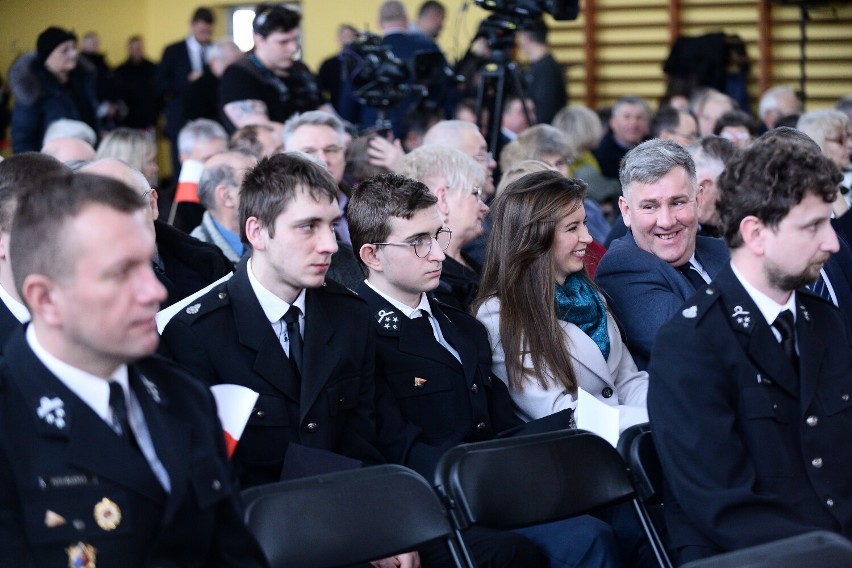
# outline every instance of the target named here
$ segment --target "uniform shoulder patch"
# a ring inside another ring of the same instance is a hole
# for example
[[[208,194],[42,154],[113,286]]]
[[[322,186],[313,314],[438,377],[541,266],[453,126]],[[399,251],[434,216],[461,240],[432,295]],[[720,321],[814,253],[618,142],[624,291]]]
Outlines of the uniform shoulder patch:
[[[694,295],[682,305],[676,317],[682,320],[689,321],[699,321],[712,305],[719,300],[720,296],[717,290],[711,284],[702,291]]]
[[[197,320],[206,314],[230,304],[230,295],[227,289],[226,283],[222,283],[202,296],[190,302],[175,314],[174,319],[179,320],[190,325]]]

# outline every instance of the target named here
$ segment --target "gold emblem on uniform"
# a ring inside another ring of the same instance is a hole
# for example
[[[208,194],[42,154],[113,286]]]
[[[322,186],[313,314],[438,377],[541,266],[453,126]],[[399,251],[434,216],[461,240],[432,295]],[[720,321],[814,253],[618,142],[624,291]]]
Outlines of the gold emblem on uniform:
[[[417,388],[422,388],[428,380],[423,378],[418,377],[414,377],[414,386]]]
[[[196,314],[200,311],[201,305],[201,303],[196,303],[186,308],[186,313],[190,315],[192,315]]]
[[[52,528],[64,525],[67,523],[66,519],[61,515],[53,511],[48,509],[45,514],[44,521],[45,527]]]
[[[117,504],[105,497],[101,501],[96,504],[94,508],[94,518],[99,527],[106,531],[110,531],[116,529],[120,524],[122,517],[121,511]]]
[[[96,568],[96,554],[97,550],[92,546],[81,541],[65,549],[68,556],[68,564],[69,568]]]

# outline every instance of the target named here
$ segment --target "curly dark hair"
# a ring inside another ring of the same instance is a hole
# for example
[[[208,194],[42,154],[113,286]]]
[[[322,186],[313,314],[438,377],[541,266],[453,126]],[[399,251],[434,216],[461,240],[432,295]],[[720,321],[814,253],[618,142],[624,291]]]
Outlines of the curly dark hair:
[[[729,248],[736,249],[744,244],[739,229],[741,221],[747,216],[753,215],[774,230],[792,208],[801,202],[806,193],[816,194],[829,204],[835,200],[842,176],[831,160],[824,156],[813,142],[780,132],[771,131],[759,139],[729,162],[718,180],[721,196],[717,205],[723,237]]]

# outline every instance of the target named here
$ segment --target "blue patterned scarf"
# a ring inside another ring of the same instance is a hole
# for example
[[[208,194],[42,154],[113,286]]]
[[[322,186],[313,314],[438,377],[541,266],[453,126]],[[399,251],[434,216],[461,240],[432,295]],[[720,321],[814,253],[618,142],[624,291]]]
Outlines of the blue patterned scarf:
[[[555,286],[555,299],[558,318],[577,326],[591,338],[599,347],[605,359],[608,359],[610,352],[610,343],[608,335],[606,312],[603,302],[599,295],[584,276],[579,273],[569,274],[562,286],[557,282]]]

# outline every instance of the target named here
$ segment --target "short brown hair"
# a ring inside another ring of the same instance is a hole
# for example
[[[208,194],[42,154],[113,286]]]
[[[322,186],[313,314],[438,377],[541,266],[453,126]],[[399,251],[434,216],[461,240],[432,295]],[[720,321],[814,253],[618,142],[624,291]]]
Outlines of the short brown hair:
[[[317,201],[324,199],[332,202],[338,199],[338,188],[327,169],[311,160],[290,154],[277,154],[263,159],[253,168],[246,173],[241,188],[239,208],[241,241],[249,245],[245,232],[246,220],[251,217],[257,218],[262,226],[267,228],[270,237],[274,237],[274,222],[295,197],[297,190],[305,191]]]
[[[24,297],[22,288],[25,278],[32,274],[42,274],[56,281],[74,273],[75,251],[68,248],[75,241],[67,239],[66,230],[68,223],[90,205],[102,205],[123,213],[131,214],[146,209],[148,204],[141,195],[120,181],[102,176],[83,173],[63,173],[42,178],[37,186],[29,187],[19,195],[18,205],[12,225],[10,241],[10,255],[15,284],[20,296]]]
[[[354,188],[347,206],[347,218],[352,245],[359,262],[361,261],[358,251],[365,244],[385,241],[390,233],[390,221],[392,217],[410,219],[416,212],[436,204],[438,200],[424,183],[401,175],[391,173],[378,175],[366,180]]]

